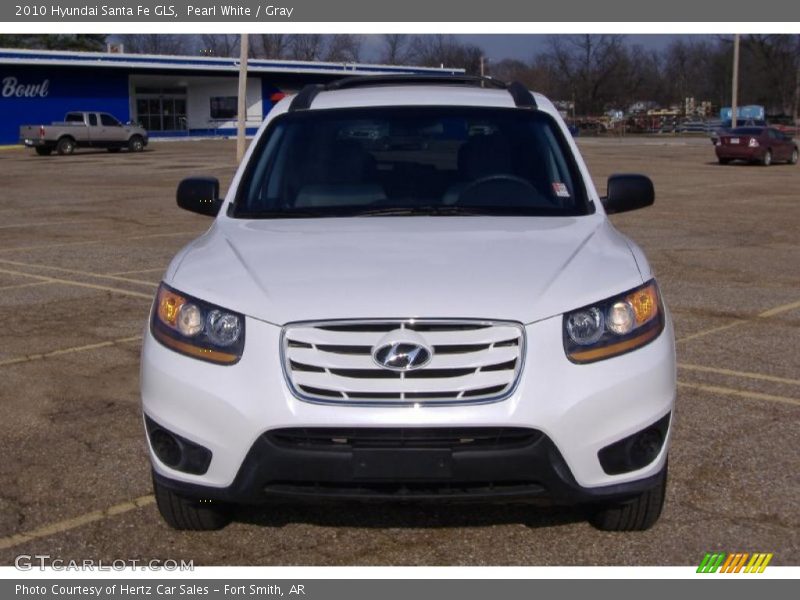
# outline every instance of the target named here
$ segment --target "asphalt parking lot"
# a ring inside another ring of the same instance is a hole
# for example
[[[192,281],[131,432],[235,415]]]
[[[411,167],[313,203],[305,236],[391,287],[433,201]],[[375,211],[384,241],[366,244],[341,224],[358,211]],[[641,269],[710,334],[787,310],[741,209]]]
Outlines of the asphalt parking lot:
[[[774,552],[773,565],[800,565],[800,169],[796,166],[718,166],[708,139],[593,139],[580,141],[599,190],[612,172],[642,172],[653,177],[658,195],[654,208],[613,217],[614,223],[642,246],[653,264],[676,325],[680,386],[675,419],[667,502],[661,520],[648,532],[620,534],[596,532],[577,511],[509,506],[350,505],[294,506],[242,511],[226,530],[210,533],[174,532],[160,520],[152,496],[138,400],[139,342],[155,287],[174,252],[207,227],[210,221],[176,208],[173,191],[179,179],[196,173],[218,176],[225,189],[233,173],[233,141],[154,143],[142,154],[88,152],[43,158],[22,149],[0,149],[0,177],[4,192],[0,212],[0,466],[0,565],[11,565],[19,554],[47,554],[59,559],[185,559],[200,565],[696,565],[707,551]]]

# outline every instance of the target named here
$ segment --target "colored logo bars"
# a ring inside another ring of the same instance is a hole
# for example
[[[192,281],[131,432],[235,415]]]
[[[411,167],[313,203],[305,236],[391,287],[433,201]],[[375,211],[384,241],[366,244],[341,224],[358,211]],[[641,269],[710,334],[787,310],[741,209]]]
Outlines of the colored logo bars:
[[[773,556],[773,553],[755,553],[751,554],[745,553],[706,553],[697,569],[697,573],[736,573],[763,573]]]

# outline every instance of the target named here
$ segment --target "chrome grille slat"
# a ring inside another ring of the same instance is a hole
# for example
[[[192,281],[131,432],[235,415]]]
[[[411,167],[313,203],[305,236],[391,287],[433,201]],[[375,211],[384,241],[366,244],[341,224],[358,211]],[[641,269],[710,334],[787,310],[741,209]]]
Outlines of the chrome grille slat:
[[[332,331],[304,325],[291,328],[290,340],[316,345],[373,346],[387,333],[383,331]],[[478,329],[445,331],[431,331],[421,332],[428,343],[434,346],[440,345],[491,344],[495,342],[502,342],[519,336],[519,328],[509,325]]]
[[[378,368],[373,361],[370,354],[342,354],[313,348],[299,348],[288,346],[287,355],[289,359],[298,363],[326,368],[339,369],[363,369]],[[472,367],[477,368],[485,365],[501,363],[516,359],[520,350],[516,347],[490,347],[487,351],[467,352],[455,354],[435,354],[427,368],[434,369],[461,368]]]
[[[430,319],[400,320],[399,319],[306,322],[287,325],[283,330],[281,343],[285,374],[291,390],[302,400],[320,403],[362,405],[481,403],[497,401],[507,397],[515,388],[523,365],[525,344],[524,328],[520,324],[504,321]],[[400,329],[407,329],[422,337],[433,350],[433,358],[422,368],[401,372],[384,369],[373,361],[372,350],[388,333]]]

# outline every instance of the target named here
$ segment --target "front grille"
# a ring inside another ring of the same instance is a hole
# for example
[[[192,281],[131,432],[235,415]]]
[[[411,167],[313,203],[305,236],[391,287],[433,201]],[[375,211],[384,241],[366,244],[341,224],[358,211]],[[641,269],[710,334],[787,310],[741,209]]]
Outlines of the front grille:
[[[270,441],[281,447],[289,449],[317,449],[322,450],[351,449],[387,449],[391,448],[408,449],[493,450],[503,450],[525,446],[535,442],[543,435],[537,430],[525,428],[503,427],[413,428],[312,428],[289,428],[270,431],[267,436]]]
[[[283,359],[288,382],[295,395],[304,400],[315,402],[376,405],[476,403],[494,401],[504,398],[514,389],[522,367],[525,340],[523,327],[519,323],[500,321],[415,319],[411,320],[334,321],[297,323],[284,327],[282,342]],[[395,333],[405,333],[423,341],[432,351],[431,361],[422,368],[405,371],[390,370],[382,367],[373,360],[373,351],[378,343]]]

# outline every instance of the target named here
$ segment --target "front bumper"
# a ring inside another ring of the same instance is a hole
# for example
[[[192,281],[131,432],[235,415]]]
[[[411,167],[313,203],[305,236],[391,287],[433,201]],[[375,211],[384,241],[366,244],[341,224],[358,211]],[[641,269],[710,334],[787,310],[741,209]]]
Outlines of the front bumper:
[[[539,487],[520,490],[527,497],[548,497],[567,504],[570,498],[591,500],[594,494],[630,494],[659,475],[666,461],[668,438],[657,457],[643,468],[610,475],[601,466],[598,451],[653,424],[672,411],[676,391],[674,341],[669,315],[662,335],[636,351],[592,364],[576,365],[567,360],[562,347],[562,320],[560,316],[526,325],[525,365],[514,393],[503,401],[485,404],[376,407],[310,404],[295,397],[286,384],[280,358],[280,327],[247,318],[247,343],[241,360],[234,366],[218,366],[180,355],[162,346],[146,330],[142,353],[141,388],[144,413],[167,430],[209,449],[213,455],[206,473],[194,475],[168,467],[150,452],[156,478],[167,486],[209,497],[216,495],[245,498],[261,494],[267,482],[280,482],[291,495],[320,494],[311,485],[320,458],[320,473],[349,472],[351,477],[330,481],[338,496],[359,487],[352,477],[352,461],[342,455],[290,454],[270,442],[269,432],[289,428],[401,428],[414,429],[498,427],[532,429],[542,435],[538,443],[516,449],[508,459],[511,470],[500,482],[526,482]],[[461,450],[453,452],[450,475],[438,478],[440,488],[467,482],[474,489],[494,479],[467,475],[481,472],[480,465],[492,463],[491,470],[505,470],[506,456],[502,453],[483,457]],[[475,497],[478,490],[470,489],[470,497]],[[417,486],[421,494],[426,486]]]
[[[546,435],[531,429],[476,429],[366,430],[361,437],[353,430],[356,440],[369,438],[364,444],[320,443],[328,435],[348,435],[347,430],[316,430],[302,429],[276,430],[260,436],[248,453],[233,483],[224,489],[177,481],[155,471],[154,476],[159,484],[187,497],[239,504],[259,504],[271,501],[337,500],[495,501],[564,506],[623,500],[653,487],[660,481],[660,473],[630,482],[593,488],[582,487],[575,480],[556,446]],[[471,435],[472,443],[449,445],[445,440],[448,436],[454,440]],[[439,443],[424,443],[435,438]],[[405,445],[396,441],[404,437]],[[376,435],[377,430],[389,435]]]

